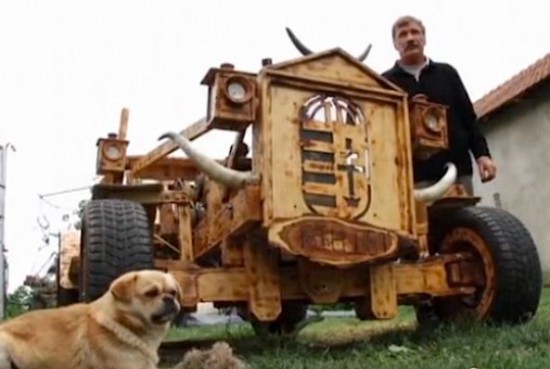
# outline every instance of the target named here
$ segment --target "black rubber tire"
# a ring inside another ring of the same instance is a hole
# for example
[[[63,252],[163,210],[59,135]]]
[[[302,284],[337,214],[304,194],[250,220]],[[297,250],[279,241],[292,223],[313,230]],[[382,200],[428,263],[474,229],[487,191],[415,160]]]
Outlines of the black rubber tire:
[[[80,301],[91,301],[96,299],[106,292],[111,282],[119,276],[129,271],[154,268],[154,253],[151,228],[145,208],[140,204],[129,200],[111,199],[91,200],[86,206],[83,212],[81,239],[81,254]]]
[[[492,259],[495,271],[495,295],[485,316],[475,316],[479,320],[491,323],[515,324],[527,322],[535,316],[539,305],[543,286],[542,268],[537,248],[528,230],[518,218],[503,209],[488,207],[477,206],[461,208],[450,214],[437,238],[441,242],[447,233],[456,227],[465,227],[474,231],[483,239]],[[417,318],[420,324],[428,322],[453,320],[449,313],[450,309],[456,309],[456,300],[449,298],[439,298],[434,300],[431,306],[417,308]]]

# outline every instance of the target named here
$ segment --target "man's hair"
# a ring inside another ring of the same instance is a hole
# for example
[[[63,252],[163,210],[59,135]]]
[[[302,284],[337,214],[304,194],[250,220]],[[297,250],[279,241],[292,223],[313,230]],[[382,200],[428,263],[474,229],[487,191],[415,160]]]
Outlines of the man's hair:
[[[392,40],[395,36],[398,27],[399,28],[405,26],[411,23],[415,23],[416,24],[421,28],[422,33],[425,33],[425,28],[421,20],[415,17],[409,15],[405,15],[398,18],[394,23],[392,27]]]

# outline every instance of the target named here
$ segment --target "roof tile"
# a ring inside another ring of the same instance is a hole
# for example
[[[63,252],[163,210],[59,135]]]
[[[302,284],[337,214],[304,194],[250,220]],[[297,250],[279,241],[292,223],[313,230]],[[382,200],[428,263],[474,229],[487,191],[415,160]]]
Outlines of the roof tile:
[[[514,99],[519,97],[528,90],[542,82],[550,78],[550,53],[549,53],[535,62],[486,94],[474,103],[474,108],[479,118],[483,118],[499,109]]]

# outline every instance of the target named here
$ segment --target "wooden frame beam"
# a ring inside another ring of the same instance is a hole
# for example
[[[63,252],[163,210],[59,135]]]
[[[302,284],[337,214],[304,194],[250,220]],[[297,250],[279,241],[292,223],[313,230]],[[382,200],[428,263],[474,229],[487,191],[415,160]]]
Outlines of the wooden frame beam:
[[[132,176],[137,176],[138,173],[152,164],[175,151],[179,147],[171,141],[166,141],[147,153],[140,159],[134,162],[131,167]],[[189,126],[181,131],[180,134],[184,136],[189,140],[193,140],[202,136],[210,130],[206,118],[201,118],[201,119],[193,123]]]

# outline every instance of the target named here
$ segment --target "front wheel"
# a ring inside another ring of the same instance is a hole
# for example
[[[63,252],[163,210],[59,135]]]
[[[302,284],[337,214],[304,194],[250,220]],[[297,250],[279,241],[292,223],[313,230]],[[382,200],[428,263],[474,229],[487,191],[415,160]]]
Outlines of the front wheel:
[[[80,301],[92,301],[99,297],[107,291],[111,282],[119,276],[132,270],[154,269],[154,260],[152,234],[148,217],[146,211],[142,205],[132,201],[116,199],[91,200],[84,210],[82,222],[80,255],[81,259],[80,286]]]
[[[537,248],[528,230],[515,216],[502,209],[486,207],[465,207],[452,212],[437,231],[435,250],[441,253],[469,252],[473,257],[470,266],[477,277],[478,288],[472,296],[464,297],[435,297],[430,304],[417,308],[417,319],[420,324],[436,321],[455,321],[465,316],[486,322],[515,324],[529,321],[535,315],[539,305],[542,289],[542,271]]]

